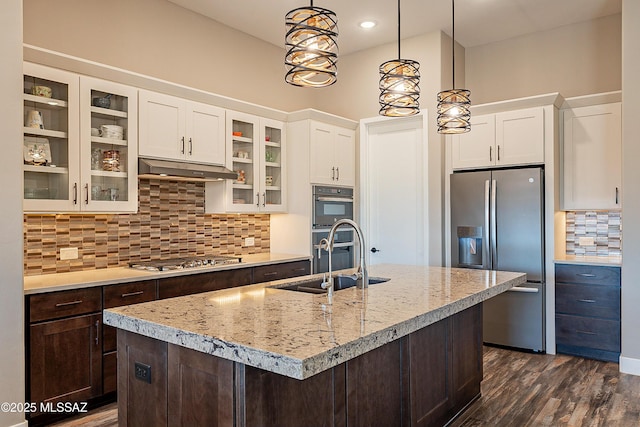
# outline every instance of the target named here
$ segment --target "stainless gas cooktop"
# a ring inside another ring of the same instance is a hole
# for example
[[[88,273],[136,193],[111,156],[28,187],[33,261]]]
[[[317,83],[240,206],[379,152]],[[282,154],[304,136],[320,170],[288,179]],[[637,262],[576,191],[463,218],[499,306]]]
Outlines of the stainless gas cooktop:
[[[129,263],[129,267],[142,270],[157,271],[164,271],[184,269],[200,267],[210,267],[218,265],[238,264],[242,262],[242,258],[238,256],[199,256],[197,257],[187,257],[148,261],[133,262]]]

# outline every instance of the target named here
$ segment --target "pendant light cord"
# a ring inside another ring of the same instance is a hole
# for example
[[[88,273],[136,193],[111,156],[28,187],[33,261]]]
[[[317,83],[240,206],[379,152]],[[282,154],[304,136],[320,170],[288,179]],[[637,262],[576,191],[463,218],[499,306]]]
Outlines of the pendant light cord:
[[[400,49],[401,43],[400,39],[401,35],[401,26],[400,21],[401,17],[400,8],[400,0],[398,0],[398,46],[398,60],[402,59],[401,58],[401,53]]]
[[[454,1],[456,0],[452,0],[452,88],[456,90],[455,81],[455,10]]]

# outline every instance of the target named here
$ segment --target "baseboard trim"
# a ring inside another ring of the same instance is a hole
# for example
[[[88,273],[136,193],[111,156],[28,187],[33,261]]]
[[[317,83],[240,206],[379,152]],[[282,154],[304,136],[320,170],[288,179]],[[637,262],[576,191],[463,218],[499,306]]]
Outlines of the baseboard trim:
[[[625,357],[620,355],[619,368],[620,372],[633,375],[640,376],[640,359]]]

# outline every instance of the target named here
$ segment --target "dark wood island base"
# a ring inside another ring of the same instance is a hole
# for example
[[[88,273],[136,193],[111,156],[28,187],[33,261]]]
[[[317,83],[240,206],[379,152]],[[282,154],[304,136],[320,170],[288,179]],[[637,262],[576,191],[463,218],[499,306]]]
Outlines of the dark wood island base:
[[[120,426],[234,426],[239,427],[262,426],[294,427],[307,426],[432,426],[445,425],[462,413],[470,403],[479,397],[482,377],[482,304],[478,304],[399,339],[304,380],[298,380],[118,329],[118,405]]]

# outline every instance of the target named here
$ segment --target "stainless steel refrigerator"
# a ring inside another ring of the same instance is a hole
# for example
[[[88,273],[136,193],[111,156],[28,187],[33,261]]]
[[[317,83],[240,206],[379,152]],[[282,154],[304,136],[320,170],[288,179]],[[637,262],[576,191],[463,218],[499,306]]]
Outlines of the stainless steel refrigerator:
[[[459,172],[451,174],[451,265],[458,267],[523,272],[527,273],[527,283],[486,301],[483,308],[484,342],[541,352],[545,351],[544,322],[545,280],[544,267],[544,171],[541,167],[520,168]]]

